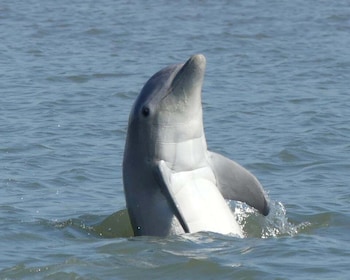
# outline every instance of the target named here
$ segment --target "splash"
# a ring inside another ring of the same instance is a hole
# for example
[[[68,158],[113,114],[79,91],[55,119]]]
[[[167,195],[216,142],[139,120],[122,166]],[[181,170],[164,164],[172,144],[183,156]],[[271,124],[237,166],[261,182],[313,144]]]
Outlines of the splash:
[[[294,236],[298,234],[300,230],[304,228],[310,224],[306,222],[296,225],[288,220],[287,213],[285,206],[281,202],[275,201],[270,201],[270,212],[268,216],[264,217],[255,210],[244,203],[237,202],[235,206],[235,215],[238,222],[243,229],[246,237],[257,237],[264,238],[284,236]]]

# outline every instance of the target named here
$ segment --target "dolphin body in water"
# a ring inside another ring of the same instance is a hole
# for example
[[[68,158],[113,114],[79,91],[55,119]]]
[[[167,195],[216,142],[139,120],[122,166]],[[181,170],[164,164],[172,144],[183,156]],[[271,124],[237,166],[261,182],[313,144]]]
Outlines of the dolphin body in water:
[[[233,234],[243,237],[243,233],[225,199],[241,201],[255,208],[264,215],[270,213],[267,198],[261,185],[254,175],[235,162],[217,153],[208,151],[203,125],[201,95],[206,63],[205,56],[198,54],[189,58],[186,63],[166,67],[152,76],[143,87],[133,106],[130,114],[123,163],[123,178],[126,201],[132,227],[135,235],[167,236],[167,235],[208,231],[224,234]]]

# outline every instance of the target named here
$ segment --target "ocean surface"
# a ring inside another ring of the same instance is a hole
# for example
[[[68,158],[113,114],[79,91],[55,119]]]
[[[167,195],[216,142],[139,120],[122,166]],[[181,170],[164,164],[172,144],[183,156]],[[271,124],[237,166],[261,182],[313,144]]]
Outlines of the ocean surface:
[[[256,0],[218,1],[114,1],[110,0],[92,1],[21,1],[0,1],[0,279],[350,279],[350,2],[345,0],[335,1],[260,1]],[[183,62],[196,53],[203,53],[207,59],[207,69],[203,91],[204,124],[209,148],[239,162],[256,175],[267,191],[271,202],[271,214],[265,218],[244,204],[229,202],[246,235],[243,239],[208,232],[163,238],[151,237],[132,237],[126,215],[122,179],[122,160],[129,112],[137,95],[150,76],[167,65]]]

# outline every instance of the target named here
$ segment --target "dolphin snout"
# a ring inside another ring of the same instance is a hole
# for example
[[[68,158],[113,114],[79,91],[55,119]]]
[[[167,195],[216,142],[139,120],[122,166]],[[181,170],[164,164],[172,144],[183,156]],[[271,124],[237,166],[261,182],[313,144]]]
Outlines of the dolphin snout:
[[[194,66],[202,69],[203,71],[206,65],[206,59],[204,55],[202,54],[196,54],[192,56],[191,56],[189,60],[188,60],[186,64],[190,64],[194,65]]]

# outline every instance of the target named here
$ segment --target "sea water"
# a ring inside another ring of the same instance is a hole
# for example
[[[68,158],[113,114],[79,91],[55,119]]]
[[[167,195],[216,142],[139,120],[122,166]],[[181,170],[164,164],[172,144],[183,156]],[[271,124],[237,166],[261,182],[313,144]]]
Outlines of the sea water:
[[[31,1],[1,1],[0,6],[0,144],[0,279],[295,279],[349,279],[350,187],[350,93],[350,5],[348,1],[115,1]],[[271,202],[271,214],[265,218],[243,203],[228,202],[245,233],[245,239],[206,232],[164,238],[150,237],[132,237],[126,214],[122,180],[122,161],[128,118],[132,104],[143,85],[152,74],[170,64],[183,62],[196,53],[203,53],[207,59],[207,69],[203,91],[204,124],[209,148],[237,161],[256,175],[267,191]]]

